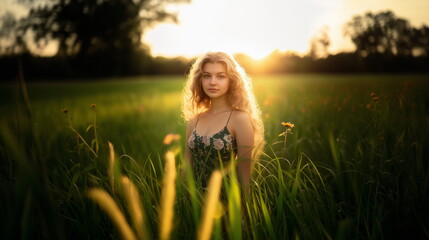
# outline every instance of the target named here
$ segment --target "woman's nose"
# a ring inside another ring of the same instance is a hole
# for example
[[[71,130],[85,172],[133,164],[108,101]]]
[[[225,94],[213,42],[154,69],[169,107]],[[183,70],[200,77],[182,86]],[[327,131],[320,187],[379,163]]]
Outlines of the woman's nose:
[[[215,85],[215,77],[211,77],[210,80],[209,84],[210,82],[210,85]]]

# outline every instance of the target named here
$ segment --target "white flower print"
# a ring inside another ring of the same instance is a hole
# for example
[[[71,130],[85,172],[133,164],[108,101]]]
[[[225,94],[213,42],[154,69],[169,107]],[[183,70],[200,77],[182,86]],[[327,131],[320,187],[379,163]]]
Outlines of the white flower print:
[[[229,151],[232,145],[232,135],[228,134],[229,135],[225,135],[223,138],[226,143],[226,149]]]
[[[217,150],[221,150],[224,146],[224,142],[220,139],[214,139],[213,142],[214,148]]]
[[[232,142],[232,137],[229,133],[227,136],[226,134],[223,138],[227,144],[228,144]]]
[[[194,140],[195,142],[195,138],[194,134],[191,134],[191,135],[188,140],[188,144],[191,149],[194,149],[195,145],[193,144],[195,144]]]
[[[210,137],[208,136],[203,136],[203,142],[206,147],[210,145]]]

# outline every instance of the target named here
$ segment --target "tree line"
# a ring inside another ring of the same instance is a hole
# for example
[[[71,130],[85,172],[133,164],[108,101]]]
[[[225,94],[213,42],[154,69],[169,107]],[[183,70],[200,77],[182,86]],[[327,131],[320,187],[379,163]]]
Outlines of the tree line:
[[[142,43],[142,35],[147,28],[163,21],[177,21],[176,14],[166,11],[165,1],[147,0],[59,0],[41,4],[34,0],[19,0],[30,8],[28,15],[18,20],[11,11],[3,15],[0,21],[0,78],[5,79],[13,79],[20,64],[27,79],[100,77],[151,74],[185,74],[194,59],[153,57],[148,47]],[[292,52],[274,52],[261,61],[256,61],[244,54],[237,54],[236,57],[249,73],[321,72],[429,72],[429,26],[414,27],[405,19],[398,17],[390,11],[375,13],[368,12],[361,16],[355,16],[345,24],[345,33],[352,41],[355,46],[355,51],[335,54],[329,54],[330,39],[326,28],[312,39],[309,53],[303,57]],[[58,47],[57,53],[51,57],[38,56],[31,50],[30,46],[42,49],[47,47],[50,42],[55,42]],[[169,2],[189,2],[185,0],[173,0]]]

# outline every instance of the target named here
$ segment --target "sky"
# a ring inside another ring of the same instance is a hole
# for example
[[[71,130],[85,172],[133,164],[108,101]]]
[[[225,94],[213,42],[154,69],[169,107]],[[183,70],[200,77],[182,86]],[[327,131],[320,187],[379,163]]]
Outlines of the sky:
[[[244,53],[256,59],[262,58],[275,50],[296,52],[303,55],[308,52],[311,38],[315,36],[323,28],[327,26],[331,44],[329,49],[331,53],[353,50],[353,45],[349,39],[344,37],[343,30],[345,23],[349,21],[356,15],[362,15],[369,11],[376,13],[387,10],[392,10],[399,17],[407,19],[414,26],[419,27],[423,24],[429,25],[429,0],[298,0],[193,0],[191,4],[184,4],[177,6],[172,6],[170,10],[178,12],[179,24],[167,23],[158,24],[152,29],[146,30],[142,40],[151,46],[152,55],[171,57],[179,56],[192,57],[202,54],[208,51],[225,51],[231,53]]]
[[[331,43],[328,52],[335,53],[341,51],[353,51],[353,45],[350,40],[343,35],[343,26],[356,15],[362,15],[369,11],[375,13],[391,9],[399,17],[407,19],[414,26],[419,27],[423,24],[429,25],[429,0],[192,0],[190,4],[169,5],[167,10],[178,13],[179,24],[169,23],[161,23],[150,29],[146,29],[141,41],[150,46],[152,55],[157,56],[175,57],[177,56],[194,57],[209,51],[224,51],[230,53],[244,53],[256,59],[262,58],[275,50],[295,52],[299,54],[306,54],[310,46],[310,41],[322,28],[327,27]],[[16,0],[0,0],[0,14],[12,9],[18,16],[26,13],[25,9],[16,5]],[[56,53],[55,43],[43,51],[34,49],[38,54],[49,55]]]

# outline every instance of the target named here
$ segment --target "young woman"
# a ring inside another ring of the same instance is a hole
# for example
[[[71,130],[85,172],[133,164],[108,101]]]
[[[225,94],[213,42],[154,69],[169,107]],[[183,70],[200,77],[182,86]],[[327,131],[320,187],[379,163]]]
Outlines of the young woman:
[[[187,145],[185,149],[185,163],[190,164],[196,180],[202,187],[206,187],[212,171],[220,167],[221,163],[224,167],[232,160],[236,162],[237,175],[239,182],[245,193],[249,192],[252,161],[258,158],[264,144],[264,128],[260,111],[253,93],[251,81],[243,69],[230,55],[222,52],[209,52],[196,60],[191,68],[184,91],[183,115],[187,123],[187,131],[186,135]]]

